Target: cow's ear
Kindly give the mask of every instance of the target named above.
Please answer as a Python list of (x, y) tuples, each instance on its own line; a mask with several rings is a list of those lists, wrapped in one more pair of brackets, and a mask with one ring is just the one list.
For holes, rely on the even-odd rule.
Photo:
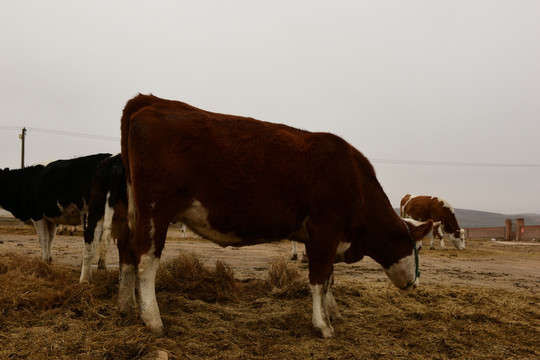
[(433, 221), (429, 220), (425, 222), (420, 222), (412, 220), (412, 221), (408, 219), (404, 219), (407, 226), (408, 226), (411, 237), (412, 240), (416, 241), (420, 240), (429, 234), (433, 227)]

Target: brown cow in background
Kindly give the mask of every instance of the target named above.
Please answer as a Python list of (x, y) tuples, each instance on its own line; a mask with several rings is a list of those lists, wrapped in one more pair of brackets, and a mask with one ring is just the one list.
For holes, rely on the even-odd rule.
[(455, 247), (459, 250), (465, 249), (465, 231), (459, 227), (455, 214), (454, 209), (446, 200), (432, 196), (415, 196), (408, 194), (400, 201), (400, 214), (402, 218), (408, 218), (420, 221), (432, 220), (434, 223), (433, 230), (431, 234), (430, 249), (434, 249), (434, 236), (438, 237), (440, 242), (441, 248), (444, 248), (443, 233), (447, 234)]

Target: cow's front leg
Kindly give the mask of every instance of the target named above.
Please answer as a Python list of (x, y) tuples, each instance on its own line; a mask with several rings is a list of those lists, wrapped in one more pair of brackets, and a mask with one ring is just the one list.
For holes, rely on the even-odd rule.
[(434, 242), (434, 235), (432, 232), (430, 242), (430, 250), (434, 250), (435, 249)]
[(121, 316), (135, 315), (136, 311), (136, 298), (135, 294), (136, 274), (136, 267), (134, 264), (120, 263), (119, 266), (119, 280), (118, 303), (119, 311)]
[(320, 331), (323, 338), (331, 338), (335, 336), (335, 332), (331, 325), (330, 318), (328, 312), (327, 306), (325, 306), (326, 301), (323, 301), (326, 295), (324, 289), (324, 285), (319, 284), (313, 285), (310, 284), (311, 292), (312, 292), (313, 308), (312, 322), (314, 327)]
[[(332, 273), (327, 283), (326, 289), (326, 293), (323, 299), (323, 306), (326, 307), (329, 316), (331, 320), (341, 320), (342, 316), (336, 303), (332, 293), (332, 287), (334, 283), (334, 274)], [(324, 286), (323, 289), (324, 291)]]
[(96, 251), (97, 244), (99, 243), (102, 231), (103, 223), (102, 219), (96, 223), (93, 235), (91, 238), (92, 241), (89, 243), (86, 242), (87, 234), (85, 234), (85, 241), (83, 249), (83, 256), (81, 274), (80, 279), (80, 283), (90, 283), (92, 278), (92, 270), (91, 268), (93, 259), (95, 255)]

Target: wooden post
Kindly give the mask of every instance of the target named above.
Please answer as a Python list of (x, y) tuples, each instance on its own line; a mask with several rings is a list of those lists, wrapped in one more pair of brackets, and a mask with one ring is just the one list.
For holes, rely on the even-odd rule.
[(505, 222), (505, 241), (510, 241), (513, 239), (512, 224), (512, 220), (510, 219), (506, 219)]
[(24, 126), (20, 135), (19, 133), (19, 138), (20, 138), (22, 142), (21, 155), (21, 169), (24, 168), (25, 149), (25, 143), (26, 129)]

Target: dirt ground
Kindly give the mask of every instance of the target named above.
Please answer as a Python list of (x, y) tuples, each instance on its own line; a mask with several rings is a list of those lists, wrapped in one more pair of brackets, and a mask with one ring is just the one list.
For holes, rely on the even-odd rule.
[[(458, 358), (514, 359), (540, 358), (540, 243), (506, 243), (489, 239), (468, 241), (465, 251), (457, 251), (447, 240), (447, 249), (428, 250), (426, 246), (420, 252), (420, 289), (412, 294), (402, 293), (393, 287), (378, 264), (367, 258), (356, 264), (335, 264), (335, 296), (344, 316), (344, 320), (333, 324), (339, 337), (329, 340), (319, 339), (311, 328), (311, 304), (308, 286), (295, 284), (291, 291), (253, 290), (267, 281), (269, 265), (290, 257), (291, 243), (287, 241), (241, 248), (222, 248), (206, 240), (193, 237), (181, 238), (179, 229), (171, 226), (161, 263), (169, 263), (183, 253), (192, 253), (202, 264), (212, 269), (218, 260), (230, 267), (239, 290), (238, 295), (223, 299), (190, 298), (188, 294), (173, 293), (169, 290), (158, 291), (158, 301), (169, 332), (168, 337), (155, 339), (138, 320), (124, 325), (114, 310), (118, 259), (115, 246), (111, 246), (109, 252), (110, 270), (105, 274), (98, 274), (96, 282), (104, 276), (112, 288), (99, 295), (97, 288), (88, 289), (92, 304), (97, 298), (104, 301), (100, 317), (109, 317), (116, 334), (132, 334), (132, 344), (137, 351), (119, 351), (127, 340), (121, 339), (106, 348), (94, 349), (82, 338), (76, 350), (55, 342), (68, 342), (69, 333), (76, 328), (67, 317), (62, 325), (51, 325), (57, 334), (50, 337), (42, 353), (30, 353), (16, 347), (27, 346), (24, 339), (47, 325), (30, 321), (26, 328), (17, 333), (10, 321), (23, 310), (29, 318), (47, 316), (36, 312), (37, 304), (27, 310), (14, 307), (7, 300), (0, 316), (8, 325), (0, 325), (0, 348), (9, 343), (9, 351), (0, 351), (0, 358), (144, 358), (156, 350), (162, 350), (172, 359), (226, 358), (355, 359), (381, 358), (453, 359)], [(0, 256), (16, 254), (33, 259), (40, 256), (40, 246), (33, 228), (11, 222), (0, 223)], [(83, 244), (82, 233), (71, 236), (58, 235), (52, 247), (53, 268), (68, 272), (69, 286), (79, 290), (77, 282)], [(307, 264), (295, 263), (303, 282), (307, 280)], [(97, 337), (100, 331), (94, 329), (87, 336)]]

